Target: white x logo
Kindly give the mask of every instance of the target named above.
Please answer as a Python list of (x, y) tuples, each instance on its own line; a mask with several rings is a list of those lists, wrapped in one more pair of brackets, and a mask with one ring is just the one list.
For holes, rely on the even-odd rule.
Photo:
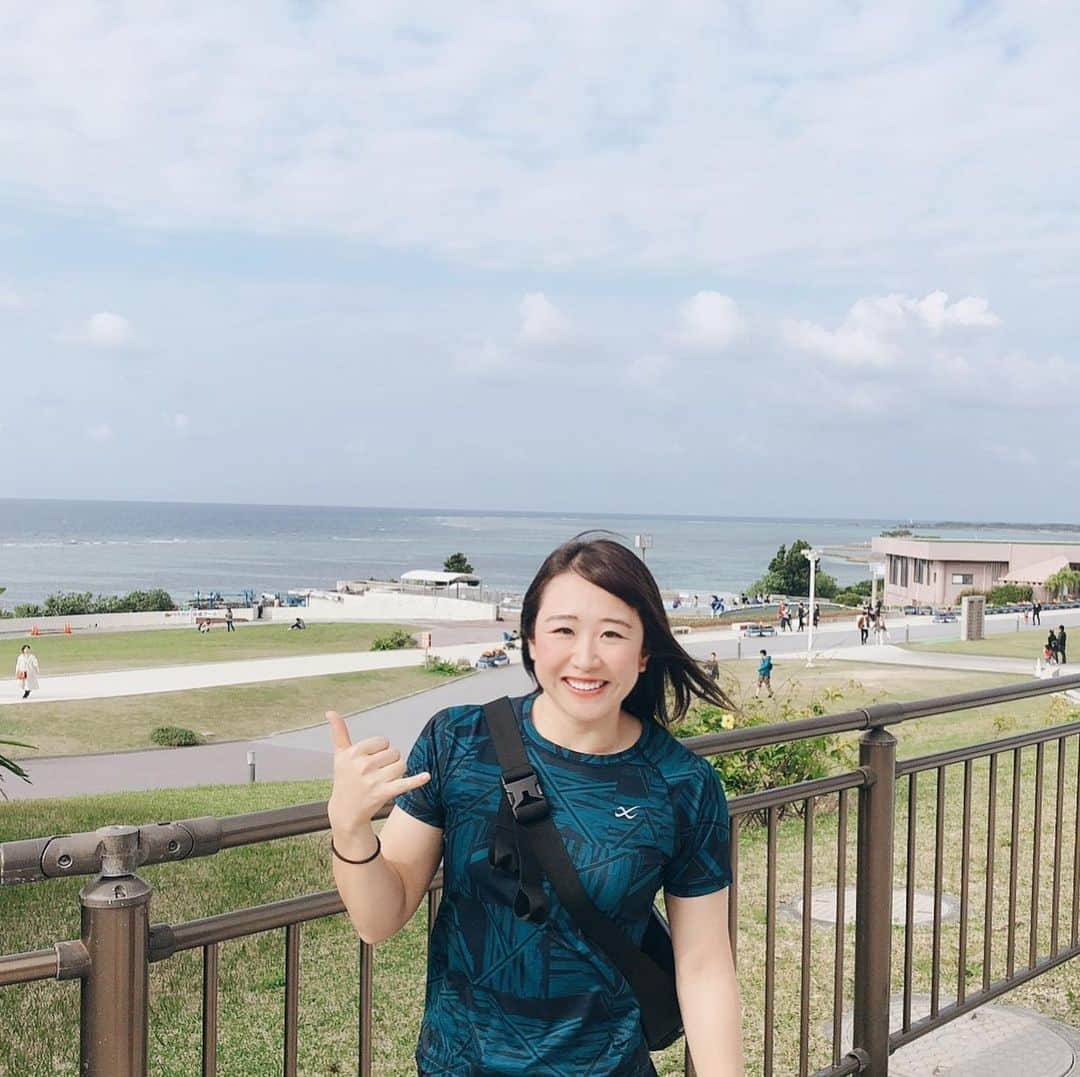
[(620, 806), (616, 808), (614, 813), (616, 818), (623, 818), (632, 820), (636, 817), (636, 813), (640, 810), (640, 806), (633, 806), (628, 808)]

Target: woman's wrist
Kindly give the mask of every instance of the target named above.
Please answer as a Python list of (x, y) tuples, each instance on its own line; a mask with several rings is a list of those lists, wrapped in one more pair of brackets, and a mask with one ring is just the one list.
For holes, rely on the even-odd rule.
[(333, 845), (340, 858), (351, 861), (364, 860), (376, 852), (378, 841), (370, 821), (347, 828), (331, 826), (331, 832)]

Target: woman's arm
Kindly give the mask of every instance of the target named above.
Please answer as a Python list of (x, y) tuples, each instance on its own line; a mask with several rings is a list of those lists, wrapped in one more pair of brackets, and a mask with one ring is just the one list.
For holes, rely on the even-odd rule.
[(688, 898), (664, 895), (675, 955), (677, 988), (687, 1041), (698, 1077), (746, 1077), (742, 1041), (742, 1011), (728, 932), (728, 890), (724, 889), (710, 894)]
[[(334, 879), (352, 922), (361, 938), (368, 943), (378, 943), (392, 936), (412, 918), (431, 882), (442, 856), (442, 831), (414, 818), (395, 806), (379, 834), (381, 854), (367, 864), (351, 865), (333, 856)], [(334, 846), (342, 855), (351, 859), (364, 859), (376, 849), (375, 833), (369, 823), (348, 834), (336, 827), (333, 834)]]
[(333, 857), (334, 878), (349, 916), (362, 940), (374, 944), (392, 936), (411, 918), (431, 882), (442, 855), (442, 829), (414, 818), (395, 806), (377, 838), (371, 823), (383, 806), (398, 796), (428, 783), (429, 772), (406, 776), (406, 762), (384, 737), (372, 737), (353, 745), (345, 721), (335, 712), (327, 712), (334, 745), (334, 786), (327, 806), (334, 848), (339, 855)]

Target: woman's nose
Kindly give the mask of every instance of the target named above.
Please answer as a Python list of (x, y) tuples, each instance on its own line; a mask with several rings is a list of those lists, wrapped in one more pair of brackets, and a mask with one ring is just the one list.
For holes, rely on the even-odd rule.
[(573, 656), (575, 664), (584, 669), (591, 668), (595, 663), (597, 656), (595, 641), (589, 635), (582, 633), (576, 638)]

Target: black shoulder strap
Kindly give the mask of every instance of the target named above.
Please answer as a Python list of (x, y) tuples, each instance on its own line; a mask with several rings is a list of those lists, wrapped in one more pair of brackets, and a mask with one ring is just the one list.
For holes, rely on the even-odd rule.
[(644, 1014), (667, 1010), (674, 995), (671, 975), (640, 950), (617, 924), (598, 910), (585, 890), (550, 813), (550, 808), (526, 754), (516, 715), (508, 698), (503, 697), (485, 705), (484, 712), (500, 766), (507, 805), (524, 848), (520, 849), (522, 862), (527, 861), (529, 852), (537, 859), (556, 893), (574, 921), (591, 943), (605, 954), (632, 987)]

